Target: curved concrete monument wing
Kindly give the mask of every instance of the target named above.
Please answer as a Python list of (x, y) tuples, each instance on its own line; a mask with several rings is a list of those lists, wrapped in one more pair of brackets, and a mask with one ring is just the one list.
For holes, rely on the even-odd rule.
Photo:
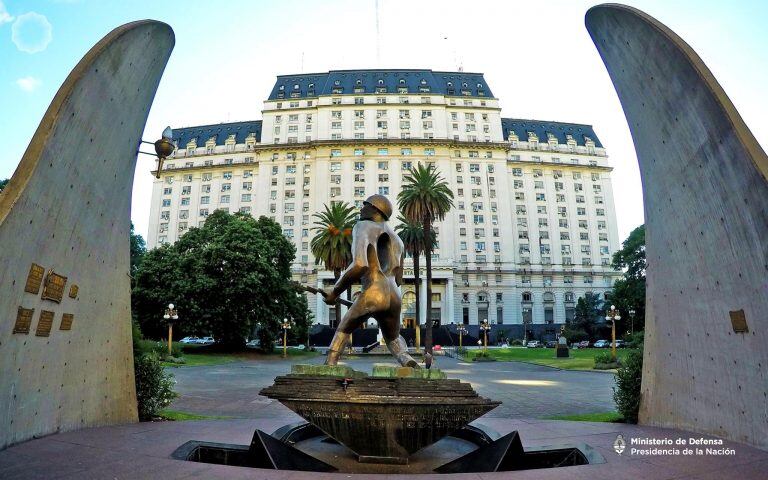
[(697, 54), (677, 34), (641, 11), (620, 5), (601, 5), (588, 10), (585, 24), (608, 70), (622, 104), (636, 148), (642, 178), (645, 206), (647, 253), (646, 333), (640, 423), (706, 432), (763, 447), (768, 446), (768, 159), (719, 84)]
[(0, 399), (0, 448), (40, 435), (83, 427), (137, 421), (132, 349), (130, 313), (129, 240), (131, 196), (136, 159), (136, 150), (160, 79), (175, 42), (170, 26), (154, 21), (140, 21), (118, 27), (95, 45), (75, 67), (54, 98), (6, 189), (0, 195)]

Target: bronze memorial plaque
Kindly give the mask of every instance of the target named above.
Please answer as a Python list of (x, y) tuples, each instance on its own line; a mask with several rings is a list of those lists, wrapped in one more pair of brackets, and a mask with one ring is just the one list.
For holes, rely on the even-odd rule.
[(54, 317), (54, 312), (51, 311), (41, 310), (35, 335), (43, 337), (49, 337), (52, 326)]
[(31, 323), (33, 315), (35, 310), (22, 307), (18, 307), (17, 316), (13, 331), (14, 334), (19, 333), (28, 334), (30, 330)]
[(25, 292), (30, 293), (37, 295), (39, 292), (45, 271), (44, 267), (37, 264), (33, 263), (30, 268), (28, 276), (25, 287)]
[(742, 309), (735, 311), (729, 311), (730, 318), (732, 325), (733, 331), (736, 333), (744, 333), (749, 331), (747, 324), (744, 310)]
[(74, 284), (73, 283), (70, 287), (69, 293), (69, 297), (73, 299), (77, 298), (79, 290), (79, 289), (78, 285)]
[(74, 315), (70, 313), (63, 313), (62, 318), (60, 326), (60, 330), (65, 330), (67, 331), (71, 330), (72, 324), (73, 323)]
[(41, 299), (50, 300), (60, 304), (64, 293), (64, 288), (67, 281), (67, 277), (57, 274), (51, 269), (45, 279), (43, 291)]

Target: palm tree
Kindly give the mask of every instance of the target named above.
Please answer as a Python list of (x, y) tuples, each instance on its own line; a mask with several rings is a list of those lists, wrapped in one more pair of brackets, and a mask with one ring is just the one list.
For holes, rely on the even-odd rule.
[[(432, 164), (425, 166), (419, 163), (416, 167), (412, 167), (404, 178), (402, 190), (398, 195), (398, 206), (404, 217), (414, 222), (421, 223), (423, 228), (423, 238), (428, 239), (433, 236), (432, 223), (436, 220), (442, 221), (453, 206), (453, 194), (445, 180), (441, 177)], [(426, 310), (425, 352), (431, 353), (432, 349), (431, 288), (432, 273), (431, 258), (433, 244), (429, 242), (424, 245), (427, 281)]]
[[(415, 304), (415, 315), (418, 323), (420, 316), (420, 299), (419, 295), (420, 287), (420, 271), (419, 264), (421, 252), (424, 251), (424, 231), (421, 223), (412, 221), (400, 215), (397, 220), (400, 222), (395, 229), (403, 242), (407, 253), (411, 255), (413, 259), (414, 279), (414, 291), (416, 299)], [(431, 242), (432, 246), (436, 245), (436, 236), (432, 230), (431, 235)]]
[[(352, 261), (351, 245), (352, 241), (352, 232), (357, 216), (355, 212), (355, 207), (346, 202), (332, 202), (330, 207), (326, 204), (323, 211), (312, 215), (318, 219), (315, 223), (313, 229), (316, 233), (310, 244), (311, 250), (316, 264), (323, 263), (326, 269), (333, 271), (335, 282), (339, 279), (341, 273)], [(336, 327), (341, 323), (341, 312), (337, 305), (335, 309)]]

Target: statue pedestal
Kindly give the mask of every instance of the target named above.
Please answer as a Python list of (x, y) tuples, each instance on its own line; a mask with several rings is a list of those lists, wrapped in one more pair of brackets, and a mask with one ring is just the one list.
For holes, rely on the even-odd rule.
[[(315, 371), (311, 373), (294, 373), (276, 378), (273, 385), (262, 390), (261, 395), (277, 400), (315, 426), (357, 454), (359, 462), (407, 464), (410, 455), (460, 429), (501, 404), (479, 396), (469, 384), (453, 379), (437, 378), (445, 375), (438, 370), (402, 369), (391, 367), (395, 376), (368, 376), (362, 372), (348, 371), (323, 374), (321, 366), (294, 366), (294, 372)], [(386, 369), (380, 366), (373, 374), (384, 375)]]
[(569, 351), (567, 343), (567, 339), (563, 336), (560, 336), (558, 340), (558, 344), (556, 348), (556, 358), (569, 358)]

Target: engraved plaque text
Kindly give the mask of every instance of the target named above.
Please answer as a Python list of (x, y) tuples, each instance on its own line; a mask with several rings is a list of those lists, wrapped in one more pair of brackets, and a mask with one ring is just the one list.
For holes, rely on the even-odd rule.
[(67, 330), (65, 331), (71, 330), (74, 317), (74, 315), (70, 313), (64, 313), (62, 316), (61, 324), (60, 326), (60, 330)]
[(57, 303), (61, 302), (64, 292), (64, 288), (67, 281), (67, 277), (57, 274), (51, 269), (45, 279), (42, 297), (44, 299), (53, 301)]
[(744, 333), (749, 331), (746, 320), (745, 313), (743, 309), (735, 311), (730, 311), (729, 313), (732, 325), (733, 331), (736, 333)]
[(37, 264), (33, 263), (30, 268), (25, 287), (25, 292), (30, 293), (37, 295), (39, 293), (45, 271), (43, 267)]
[(41, 310), (37, 326), (35, 335), (42, 337), (49, 337), (52, 326), (54, 317), (54, 312), (51, 311)]
[(30, 309), (19, 307), (18, 308), (17, 316), (13, 331), (14, 334), (18, 333), (27, 334), (29, 333), (32, 319), (34, 313), (34, 309)]

